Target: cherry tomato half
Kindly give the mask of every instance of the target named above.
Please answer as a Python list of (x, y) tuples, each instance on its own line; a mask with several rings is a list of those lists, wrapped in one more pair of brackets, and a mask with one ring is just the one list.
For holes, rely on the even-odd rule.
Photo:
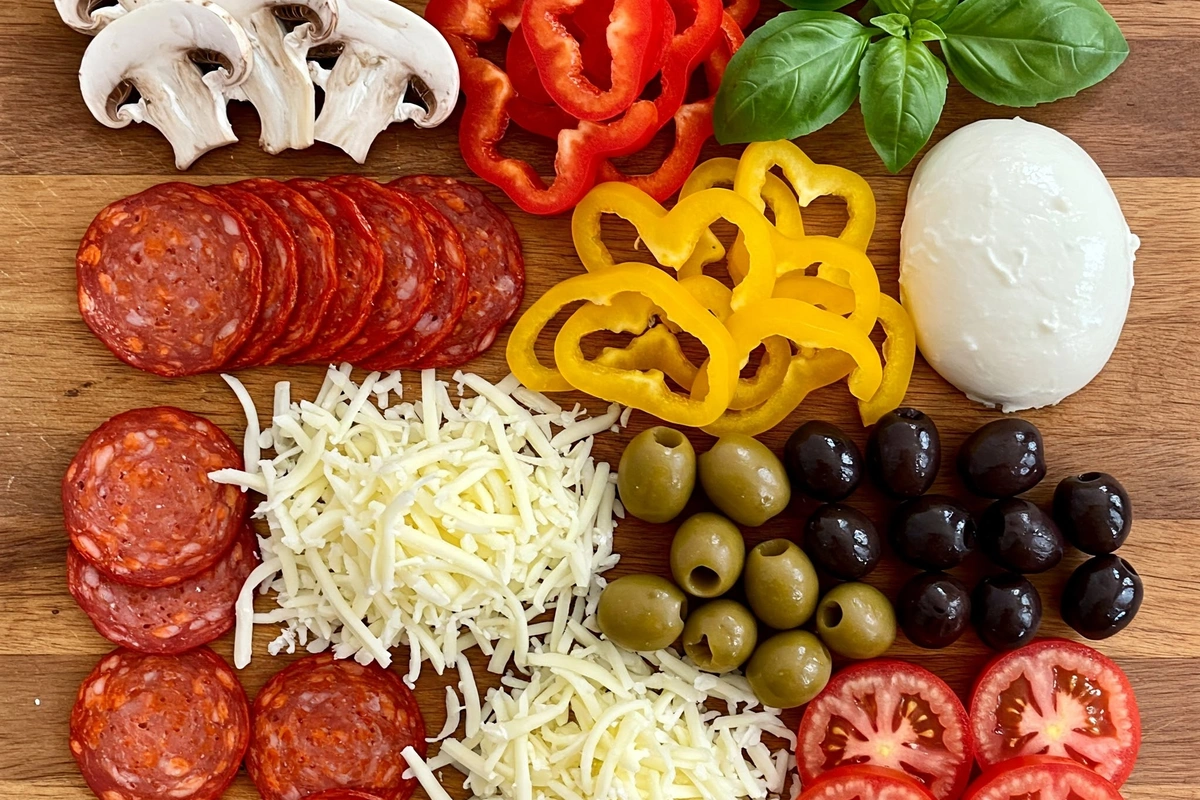
[(904, 774), (920, 783), (937, 800), (956, 800), (968, 782), (975, 754), (967, 714), (957, 696), (942, 680), (921, 667), (899, 661), (875, 660), (848, 667), (835, 676), (807, 708), (798, 733), (797, 760), (802, 782), (807, 786), (831, 769), (850, 765), (883, 767)]
[(1124, 800), (1117, 788), (1091, 770), (1069, 759), (1044, 756), (1018, 758), (998, 765), (987, 771), (966, 790), (963, 800), (1025, 800), (1036, 797), (1040, 800)]
[(865, 766), (840, 767), (824, 774), (814, 783), (804, 782), (806, 788), (799, 800), (932, 800), (931, 796), (920, 784), (889, 769)]
[(996, 658), (985, 669), (975, 685), (971, 703), (971, 721), (980, 766), (985, 769), (1018, 756), (1044, 755), (1069, 758), (1091, 769), (1119, 788), (1132, 771), (1140, 745), (1141, 725), (1136, 699), (1127, 677), (1114, 662), (1088, 646), (1060, 639), (1044, 639)]

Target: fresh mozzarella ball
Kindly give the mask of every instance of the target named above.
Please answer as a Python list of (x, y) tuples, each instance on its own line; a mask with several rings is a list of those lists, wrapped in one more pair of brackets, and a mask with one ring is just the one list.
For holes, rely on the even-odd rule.
[(920, 351), (938, 373), (973, 400), (1010, 411), (1053, 405), (1090, 383), (1111, 357), (1126, 317), (1133, 283), (1134, 253), (1139, 246), (1102, 171), (1082, 148), (1058, 131), (1019, 119), (979, 121), (955, 132), (930, 150), (914, 174), (902, 230), (900, 282), (903, 303), (915, 322)]

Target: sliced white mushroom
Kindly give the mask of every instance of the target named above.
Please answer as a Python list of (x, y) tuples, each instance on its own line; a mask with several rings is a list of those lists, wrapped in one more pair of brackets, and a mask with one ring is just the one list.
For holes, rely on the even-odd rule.
[[(324, 106), (316, 122), (316, 139), (338, 147), (362, 164), (376, 136), (392, 123), (411, 120), (419, 127), (435, 127), (451, 114), (459, 94), (459, 71), (452, 51), (442, 35), (420, 16), (388, 0), (342, 0), (338, 28), (330, 43), (340, 48), (335, 65), (329, 71), (312, 62), (313, 79), (325, 90)], [(423, 104), (405, 100), (410, 86), (418, 93)]]
[(120, 3), (105, 4), (102, 0), (55, 0), (56, 8), (63, 22), (77, 32), (88, 35), (94, 35), (110, 22), (126, 13), (126, 6)]
[(213, 149), (237, 141), (225, 111), (231, 89), (246, 80), (254, 64), (251, 43), (242, 27), (229, 13), (208, 0), (153, 0), (108, 23), (95, 37), (85, 53), (79, 72), (82, 95), (94, 117), (109, 128), (122, 128), (133, 122), (144, 122), (158, 129), (172, 143), (178, 169), (187, 169), (197, 158)]

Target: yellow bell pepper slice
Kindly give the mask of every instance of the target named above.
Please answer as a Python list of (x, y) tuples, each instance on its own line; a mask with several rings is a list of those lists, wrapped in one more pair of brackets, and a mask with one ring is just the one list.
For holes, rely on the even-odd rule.
[(854, 361), (843, 352), (832, 350), (821, 350), (811, 356), (797, 355), (792, 358), (788, 371), (780, 387), (771, 397), (761, 404), (745, 410), (729, 410), (714, 423), (703, 428), (705, 432), (717, 437), (737, 433), (755, 436), (770, 430), (782, 423), (806, 398), (813, 391), (841, 380), (847, 376), (854, 367)]
[(899, 302), (887, 295), (882, 295), (879, 316), (879, 323), (886, 335), (883, 345), (884, 366), (881, 386), (869, 400), (860, 400), (858, 404), (861, 418), (864, 426), (874, 425), (884, 415), (900, 406), (908, 390), (915, 361), (916, 346), (915, 327), (909, 315)]
[[(773, 173), (768, 173), (761, 190), (761, 198), (765, 203), (764, 208), (770, 208), (775, 218), (775, 226), (788, 237), (795, 238), (805, 235), (802, 216), (798, 199), (786, 182)], [(739, 160), (726, 157), (716, 157), (700, 164), (691, 174), (680, 190), (680, 199), (710, 188), (725, 186), (734, 187)]]
[(843, 317), (853, 312), (855, 308), (855, 294), (846, 287), (820, 277), (796, 273), (789, 273), (779, 278), (776, 283), (773, 297), (797, 299), (807, 302)]

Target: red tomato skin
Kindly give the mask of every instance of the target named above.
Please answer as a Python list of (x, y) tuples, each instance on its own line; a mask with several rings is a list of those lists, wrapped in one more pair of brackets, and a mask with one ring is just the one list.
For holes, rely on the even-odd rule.
[[(1131, 715), (1130, 749), (1131, 755), (1119, 771), (1112, 776), (1101, 776), (1118, 788), (1124, 784), (1134, 769), (1142, 738), (1140, 714), (1133, 689), (1128, 677), (1113, 660), (1093, 648), (1078, 642), (1058, 637), (1049, 637), (1039, 639), (1017, 650), (999, 653), (992, 657), (981, 671), (973, 685), (969, 707), (971, 733), (976, 734), (976, 721), (984, 713), (980, 689), (993, 670), (1008, 659), (1021, 655), (1031, 655), (1047, 649), (1060, 648), (1094, 659), (1116, 675), (1123, 694), (1129, 698)], [(993, 767), (1003, 765), (1006, 761), (994, 763), (987, 761), (983, 746), (976, 736), (976, 757), (981, 770), (988, 773)], [(1022, 756), (1017, 759), (1041, 758), (1060, 759), (1050, 756)]]
[(835, 768), (821, 775), (813, 781), (805, 779), (801, 782), (805, 789), (798, 800), (831, 800), (842, 797), (848, 800), (862, 796), (857, 794), (835, 795), (827, 796), (826, 791), (835, 785), (859, 779), (865, 780), (873, 792), (870, 798), (862, 798), (862, 800), (871, 800), (884, 788), (900, 788), (910, 791), (910, 797), (905, 800), (934, 800), (933, 796), (919, 783), (903, 773), (885, 768), (861, 765), (853, 765)]
[[(922, 787), (935, 800), (958, 800), (970, 779), (975, 757), (973, 730), (968, 714), (960, 699), (944, 681), (931, 672), (917, 665), (895, 659), (876, 659), (854, 664), (845, 668), (834, 676), (822, 693), (807, 706), (799, 728), (797, 748), (801, 747), (806, 738), (806, 725), (813, 722), (813, 709), (823, 695), (838, 693), (844, 684), (865, 674), (875, 673), (885, 677), (900, 672), (914, 675), (939, 690), (942, 695), (953, 699), (954, 705), (950, 710), (956, 718), (964, 740), (964, 760), (958, 769), (951, 789), (941, 798)], [(839, 767), (824, 773), (807, 763), (802, 754), (797, 752), (797, 768), (804, 787), (812, 784), (825, 775), (845, 769), (881, 769), (873, 766), (853, 765)], [(908, 775), (889, 769), (883, 770), (890, 773)]]
[(1071, 759), (1049, 756), (1023, 756), (999, 763), (984, 771), (968, 788), (961, 800), (1008, 800), (1008, 798), (992, 797), (986, 794), (993, 784), (1003, 778), (1022, 772), (1036, 773), (1043, 772), (1049, 776), (1070, 773), (1075, 774), (1079, 780), (1087, 784), (1088, 795), (1084, 796), (1084, 800), (1124, 800), (1117, 787), (1099, 775)]

